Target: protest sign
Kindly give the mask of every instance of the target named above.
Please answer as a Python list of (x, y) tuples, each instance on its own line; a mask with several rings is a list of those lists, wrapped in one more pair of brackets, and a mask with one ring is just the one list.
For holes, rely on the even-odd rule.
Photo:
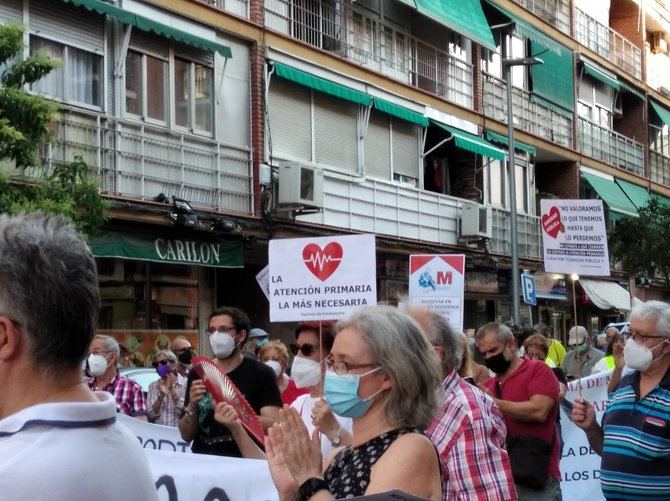
[(592, 276), (610, 276), (609, 258), (605, 222), (605, 216), (602, 200), (561, 200), (541, 199), (541, 220), (544, 254), (545, 271), (555, 273), (574, 274)]
[(256, 276), (257, 283), (268, 300), (270, 296), (269, 287), (269, 265), (266, 265)]
[(375, 305), (377, 301), (375, 239), (374, 235), (364, 235), (346, 236), (339, 235), (328, 237), (271, 240), (269, 244), (270, 290), (270, 318), (272, 322), (319, 320), (331, 320), (340, 318), (361, 307)]
[(463, 331), (464, 280), (465, 262), (465, 255), (411, 255), (409, 273), (409, 297), (412, 302), (420, 304), (443, 315), (455, 330)]
[(160, 450), (185, 453), (191, 453), (191, 446), (190, 442), (186, 442), (182, 439), (179, 431), (177, 428), (153, 424), (119, 413), (117, 413), (117, 419), (135, 435), (144, 449), (155, 450)]

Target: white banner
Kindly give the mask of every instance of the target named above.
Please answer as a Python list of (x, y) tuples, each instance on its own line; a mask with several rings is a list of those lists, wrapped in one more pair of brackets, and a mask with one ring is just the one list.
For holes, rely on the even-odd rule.
[(331, 320), (340, 318), (361, 307), (377, 304), (375, 239), (374, 235), (364, 235), (346, 236), (339, 235), (328, 237), (271, 240), (269, 244), (270, 290), (270, 322), (321, 320)]
[(545, 271), (553, 273), (576, 274), (590, 276), (610, 276), (609, 258), (605, 222), (605, 215), (602, 200), (563, 200), (541, 199), (541, 220), (544, 254)]
[(257, 283), (268, 300), (270, 296), (269, 287), (269, 265), (266, 265), (256, 276)]
[(465, 265), (465, 255), (410, 255), (409, 272), (409, 297), (412, 302), (420, 304), (443, 315), (448, 321), (451, 327), (459, 331), (463, 330), (464, 277)]
[(191, 444), (182, 440), (179, 430), (177, 428), (153, 424), (119, 413), (117, 413), (117, 419), (131, 431), (138, 439), (144, 449), (153, 450), (158, 450), (185, 453), (191, 453)]
[[(561, 485), (563, 499), (578, 501), (598, 501), (604, 499), (600, 484), (600, 474), (601, 458), (589, 446), (585, 432), (572, 423), (565, 409), (561, 406), (561, 424), (564, 443), (560, 466), (562, 480)], [(596, 411), (596, 419), (600, 424), (607, 401), (607, 386), (610, 380), (612, 371), (608, 371), (585, 377), (568, 383), (568, 392), (565, 398), (571, 402), (579, 395), (580, 385), (582, 398), (593, 404)]]

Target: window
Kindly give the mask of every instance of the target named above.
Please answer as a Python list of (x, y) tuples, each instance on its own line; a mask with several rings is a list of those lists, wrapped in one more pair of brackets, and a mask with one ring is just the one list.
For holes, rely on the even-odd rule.
[(31, 35), (30, 42), (30, 55), (44, 54), (62, 61), (62, 66), (56, 69), (38, 81), (32, 84), (31, 89), (40, 94), (65, 101), (98, 107), (102, 107), (102, 57), (92, 52), (86, 51), (37, 37)]
[(506, 198), (505, 194), (506, 190), (505, 173), (502, 163), (496, 159), (488, 159), (484, 159), (489, 161), (488, 165), (489, 183), (488, 189), (489, 195), (489, 201), (491, 205), (504, 207)]
[(167, 61), (152, 56), (129, 50), (126, 59), (126, 112), (143, 118), (147, 118), (162, 122), (166, 122), (166, 79)]
[[(507, 173), (505, 164), (496, 159), (484, 159), (488, 162), (486, 171), (488, 175), (487, 186), (488, 195), (485, 199), (493, 206), (505, 207), (509, 207), (509, 197), (507, 191)], [(531, 165), (526, 158), (517, 156), (516, 161), (515, 179), (517, 212), (522, 213), (528, 213), (530, 209), (528, 202), (530, 189), (532, 185), (532, 181), (529, 177), (530, 175)]]
[(578, 104), (578, 115), (583, 118), (590, 120), (592, 119), (592, 106), (581, 101), (579, 101)]
[(610, 87), (602, 83), (593, 80), (589, 78), (583, 77), (580, 83), (579, 90), (578, 115), (610, 130), (613, 125), (613, 100), (615, 96)]
[(196, 63), (175, 58), (175, 123), (179, 126), (208, 132), (212, 132), (213, 112), (213, 72), (212, 68)]

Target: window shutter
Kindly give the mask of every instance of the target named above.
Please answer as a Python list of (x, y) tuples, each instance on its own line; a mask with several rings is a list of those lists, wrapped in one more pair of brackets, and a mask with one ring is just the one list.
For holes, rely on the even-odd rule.
[(358, 108), (357, 104), (332, 97), (315, 91), (314, 98), (315, 161), (322, 164), (355, 172), (358, 168), (358, 135), (357, 126)]
[(0, 22), (5, 23), (10, 21), (17, 22), (22, 22), (22, 0), (3, 0), (0, 4)]
[(418, 133), (419, 127), (413, 124), (399, 120), (392, 120), (391, 126), (392, 130), (393, 150), (393, 169), (394, 173), (418, 179), (419, 175), (419, 138)]
[(271, 82), (269, 100), (269, 135), (268, 139), (273, 157), (287, 156), (311, 162), (311, 135), (310, 90), (278, 78), (273, 78)]
[(30, 32), (39, 36), (49, 38), (55, 41), (76, 47), (85, 50), (92, 51), (103, 54), (104, 45), (103, 16), (89, 12), (84, 9), (71, 6), (62, 2), (56, 2), (44, 0), (31, 0), (29, 8), (29, 24)]
[(365, 140), (365, 160), (366, 176), (382, 178), (388, 180), (391, 178), (391, 164), (390, 121), (387, 114), (372, 110), (370, 116), (368, 128)]
[(130, 48), (134, 49), (139, 52), (146, 52), (152, 55), (167, 59), (169, 56), (169, 42), (167, 38), (157, 36), (153, 34), (132, 27), (130, 43)]

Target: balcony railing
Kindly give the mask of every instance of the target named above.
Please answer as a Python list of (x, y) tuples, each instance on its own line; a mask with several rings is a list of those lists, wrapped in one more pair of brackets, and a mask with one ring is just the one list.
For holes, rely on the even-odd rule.
[[(324, 171), (324, 208), (321, 213), (299, 217), (299, 221), (332, 227), (448, 245), (458, 245), (459, 225), (462, 201), (457, 198), (396, 184), (389, 181), (368, 179), (364, 182), (353, 181), (335, 173)], [(541, 258), (539, 218), (520, 215), (518, 223), (519, 243), (520, 256), (531, 258)], [(509, 216), (507, 212), (494, 210), (494, 231), (490, 251), (509, 254)]]
[(649, 152), (649, 177), (651, 181), (670, 187), (670, 157), (650, 149)]
[[(573, 143), (572, 138), (572, 119), (562, 114), (557, 113), (533, 100), (531, 94), (521, 89), (513, 88), (513, 101), (514, 123), (515, 127), (561, 145), (571, 147)], [(507, 123), (507, 97), (506, 82), (485, 73), (484, 78), (483, 93), (484, 113), (487, 117)]]
[(644, 175), (644, 156), (643, 145), (612, 130), (580, 117), (579, 118), (579, 152), (638, 175)]
[(568, 1), (564, 0), (513, 0), (526, 9), (564, 33), (570, 34), (570, 7)]
[(245, 18), (249, 19), (249, 0), (203, 0), (209, 4), (215, 6), (222, 10), (238, 15)]
[(575, 7), (575, 36), (578, 42), (587, 47), (611, 62), (615, 65), (638, 79), (642, 79), (642, 63), (641, 50), (636, 46), (607, 25), (602, 24), (594, 18)]
[(449, 101), (469, 108), (473, 107), (473, 68), (471, 64), (377, 20), (368, 18), (340, 1), (312, 0), (265, 0), (265, 20), (266, 26), (323, 50), (333, 53), (407, 84), (435, 94)]
[[(49, 170), (56, 165), (71, 162), (75, 154), (81, 154), (100, 184), (101, 192), (112, 195), (151, 200), (160, 193), (185, 199), (195, 207), (199, 207), (248, 214), (253, 212), (251, 165), (251, 151), (226, 145), (214, 140), (92, 113), (63, 110), (55, 128), (53, 141), (44, 150), (42, 155), (45, 167)], [(37, 171), (27, 171), (25, 175), (37, 175)]]

